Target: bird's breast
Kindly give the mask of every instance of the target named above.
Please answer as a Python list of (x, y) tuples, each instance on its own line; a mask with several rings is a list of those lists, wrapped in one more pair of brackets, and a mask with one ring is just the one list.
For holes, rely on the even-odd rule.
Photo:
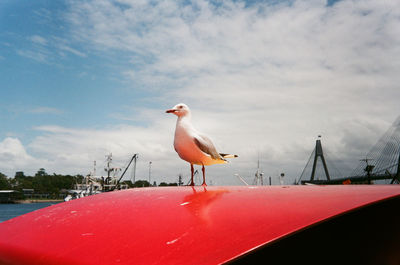
[(184, 160), (190, 163), (197, 164), (203, 164), (207, 158), (208, 156), (200, 150), (196, 144), (195, 144), (193, 136), (192, 136), (185, 130), (181, 128), (177, 128), (175, 133), (174, 146), (175, 149), (179, 156)]
[(200, 165), (210, 165), (214, 164), (225, 163), (225, 160), (218, 160), (214, 159), (209, 155), (200, 150), (200, 149), (195, 143), (193, 134), (195, 134), (195, 130), (191, 127), (190, 123), (183, 119), (178, 120), (175, 132), (174, 143), (174, 147), (180, 158), (190, 163)]

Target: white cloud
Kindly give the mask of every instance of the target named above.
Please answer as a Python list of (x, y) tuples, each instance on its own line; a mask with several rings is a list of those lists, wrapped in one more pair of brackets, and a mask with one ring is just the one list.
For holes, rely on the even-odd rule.
[[(131, 77), (134, 84), (140, 84), (147, 88), (163, 90), (170, 95), (192, 101), (196, 104), (220, 106), (222, 111), (229, 107), (246, 104), (281, 106), (285, 104), (292, 108), (308, 105), (313, 109), (319, 105), (325, 106), (333, 100), (342, 102), (339, 111), (348, 112), (354, 108), (351, 103), (357, 100), (364, 111), (382, 94), (377, 88), (393, 95), (400, 95), (393, 85), (400, 79), (396, 74), (399, 64), (397, 58), (400, 53), (399, 45), (400, 40), (394, 26), (398, 21), (396, 17), (399, 8), (390, 1), (384, 5), (369, 1), (352, 2), (343, 0), (332, 7), (327, 7), (324, 1), (297, 1), (292, 5), (283, 4), (272, 6), (261, 3), (247, 9), (242, 2), (224, 2), (219, 8), (205, 1), (197, 1), (191, 6), (169, 1), (136, 5), (128, 1), (122, 1), (128, 8), (123, 9), (119, 5), (102, 1), (83, 5), (73, 5), (71, 14), (75, 36), (98, 49), (117, 49), (131, 57), (132, 69), (125, 70), (125, 77)], [(337, 105), (328, 107), (329, 113), (338, 111)], [(137, 61), (141, 67), (136, 67)]]
[(48, 43), (46, 39), (38, 35), (34, 35), (30, 37), (30, 39), (33, 43), (43, 45), (45, 46)]
[(60, 172), (60, 165), (62, 165), (64, 172), (70, 172), (83, 174), (88, 173), (92, 168), (92, 163), (95, 159), (99, 167), (97, 171), (99, 175), (104, 174), (103, 170), (105, 155), (113, 152), (115, 165), (123, 166), (134, 153), (139, 153), (138, 174), (142, 179), (148, 177), (147, 165), (149, 161), (153, 161), (154, 165), (153, 171), (158, 177), (163, 176), (175, 181), (177, 172), (173, 170), (176, 158), (171, 143), (171, 135), (159, 132), (166, 131), (166, 123), (162, 124), (155, 124), (150, 128), (146, 128), (131, 126), (118, 126), (110, 128), (98, 129), (70, 129), (57, 126), (43, 126), (35, 128), (43, 134), (29, 144), (29, 150), (48, 161), (46, 170), (49, 172), (55, 171)]
[(14, 159), (14, 158), (19, 156), (24, 158), (28, 157), (28, 156), (23, 146), (20, 141), (16, 138), (7, 137), (1, 142), (0, 143), (0, 148), (1, 152), (0, 155), (2, 159)]
[[(32, 151), (43, 154), (56, 164), (72, 170), (78, 164), (83, 168), (86, 161), (110, 151), (126, 155), (130, 152), (137, 152), (153, 162), (155, 174), (171, 176), (182, 170), (188, 171), (187, 165), (178, 159), (171, 146), (175, 120), (162, 114), (162, 110), (154, 104), (169, 107), (183, 101), (193, 108), (193, 118), (198, 129), (212, 135), (221, 151), (238, 153), (240, 157), (229, 165), (209, 167), (210, 176), (225, 176), (221, 183), (226, 183), (235, 172), (251, 179), (256, 166), (257, 152), (261, 153), (262, 165), (267, 175), (276, 175), (284, 170), (290, 178), (298, 177), (313, 148), (316, 136), (322, 133), (324, 146), (345, 160), (357, 161), (379, 137), (399, 113), (400, 53), (400, 7), (396, 1), (340, 1), (329, 7), (325, 1), (294, 1), (272, 4), (261, 2), (248, 6), (242, 1), (226, 1), (216, 4), (201, 0), (190, 2), (164, 1), (103, 1), (70, 1), (69, 12), (66, 16), (70, 24), (70, 44), (82, 44), (85, 50), (103, 55), (124, 54), (115, 59), (114, 63), (121, 62), (121, 76), (131, 81), (131, 90), (140, 88), (158, 94), (153, 99), (154, 109), (145, 109), (135, 116), (150, 119), (146, 126), (124, 126), (98, 130), (39, 127), (44, 134), (36, 139), (28, 146)], [(55, 150), (66, 152), (66, 156), (47, 150), (49, 145), (56, 146)], [(112, 114), (125, 120), (125, 114)]]
[(34, 60), (41, 63), (48, 63), (49, 56), (43, 51), (22, 50), (21, 50), (17, 50), (17, 54), (24, 57)]
[(86, 54), (75, 49), (65, 45), (62, 45), (58, 47), (60, 48), (60, 49), (71, 53), (78, 56), (83, 57), (87, 57), (87, 55)]
[(66, 57), (66, 52), (70, 54), (84, 58), (87, 57), (86, 53), (72, 47), (70, 41), (67, 39), (56, 36), (50, 36), (47, 38), (37, 35), (33, 35), (28, 38), (32, 43), (32, 45), (29, 44), (29, 48), (19, 49), (16, 50), (17, 54), (24, 57), (34, 60), (41, 63), (54, 64), (59, 64), (59, 59)]
[(71, 53), (80, 57), (87, 57), (87, 55), (85, 53), (78, 50), (70, 46), (71, 44), (69, 40), (67, 39), (54, 36), (53, 37), (52, 39), (54, 47), (61, 52), (64, 51)]
[[(328, 8), (325, 1), (294, 1), (292, 5), (284, 2), (274, 5), (262, 2), (246, 8), (244, 2), (225, 1), (217, 6), (206, 1), (197, 1), (187, 4), (170, 1), (137, 4), (133, 1), (120, 1), (125, 7), (105, 1), (81, 5), (72, 2), (70, 18), (76, 39), (88, 43), (98, 50), (119, 50), (131, 57), (132, 68), (124, 71), (125, 77), (131, 78), (133, 86), (139, 84), (146, 88), (159, 90), (161, 103), (173, 105), (181, 100), (191, 105), (201, 122), (200, 127), (218, 137), (223, 146), (251, 156), (246, 162), (250, 163), (259, 148), (269, 160), (264, 162), (270, 171), (274, 166), (295, 173), (294, 167), (307, 158), (313, 147), (315, 137), (322, 132), (327, 145), (343, 156), (360, 155), (386, 127), (378, 127), (378, 133), (371, 134), (365, 126), (386, 124), (395, 118), (399, 110), (397, 102), (400, 92), (398, 88), (400, 64), (400, 27), (398, 18), (400, 8), (395, 1), (340, 1)], [(363, 141), (365, 146), (351, 145), (355, 141)]]
[(25, 170), (32, 171), (36, 170), (35, 173), (39, 168), (39, 164), (40, 164), (39, 160), (34, 158), (27, 153), (23, 145), (18, 138), (10, 137), (6, 137), (0, 144), (0, 171), (10, 177), (14, 176), (15, 172), (23, 169)]
[(37, 107), (30, 110), (29, 112), (39, 114), (46, 114), (44, 113), (51, 114), (61, 114), (64, 112), (60, 110), (59, 109), (50, 107), (40, 106), (41, 107)]

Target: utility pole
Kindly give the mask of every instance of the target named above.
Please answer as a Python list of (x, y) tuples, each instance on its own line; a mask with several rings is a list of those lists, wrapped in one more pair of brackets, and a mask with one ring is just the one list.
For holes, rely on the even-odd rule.
[(374, 160), (372, 159), (368, 159), (367, 157), (364, 159), (359, 160), (362, 161), (366, 162), (366, 166), (364, 170), (367, 174), (368, 184), (371, 184), (371, 173), (375, 166), (374, 165), (370, 165), (369, 166), (368, 161)]
[(151, 187), (151, 167), (152, 163), (150, 160), (149, 165), (149, 184)]
[(134, 167), (133, 171), (134, 169), (133, 174), (133, 180), (132, 184), (136, 183), (135, 182), (136, 172), (136, 165), (138, 157), (138, 154), (135, 154), (134, 159)]
[(133, 172), (132, 170), (131, 173), (130, 180), (133, 185), (136, 181), (136, 168), (137, 160), (139, 156), (139, 154), (137, 153), (135, 154), (134, 154), (131, 160), (128, 165), (128, 168), (132, 161), (134, 162), (133, 168)]

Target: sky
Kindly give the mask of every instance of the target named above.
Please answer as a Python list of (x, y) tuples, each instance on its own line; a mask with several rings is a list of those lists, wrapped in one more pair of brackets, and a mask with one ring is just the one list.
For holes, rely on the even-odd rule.
[(207, 1), (81, 0), (2, 0), (0, 5), (0, 171), (12, 178), (17, 170), (31, 176), (42, 167), (49, 173), (86, 175), (93, 170), (93, 161), (97, 162), (96, 175), (104, 174), (105, 156), (111, 152), (116, 166), (124, 167), (133, 154), (138, 153), (136, 179), (148, 179), (151, 160), (151, 181), (175, 182), (181, 173), (186, 183), (190, 174), (190, 165), (178, 157), (173, 147), (176, 116), (164, 112), (181, 101), (191, 107), (193, 124), (200, 131), (210, 136), (220, 152), (238, 154), (237, 158), (224, 165), (214, 165), (206, 168), (208, 183), (214, 185), (241, 185), (238, 174), (252, 184), (259, 159), (261, 171), (277, 185), (279, 173), (285, 173), (284, 182), (290, 184), (300, 176), (315, 145), (315, 141), (320, 134), (324, 150), (344, 173), (354, 168), (400, 113), (400, 7), (395, 0), (324, 1), (320, 0), (262, 1)]

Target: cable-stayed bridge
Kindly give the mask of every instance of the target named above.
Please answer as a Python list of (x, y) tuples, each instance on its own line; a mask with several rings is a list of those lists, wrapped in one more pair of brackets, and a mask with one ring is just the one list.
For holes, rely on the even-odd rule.
[(299, 179), (298, 184), (354, 184), (371, 184), (375, 181), (380, 180), (390, 180), (390, 184), (400, 183), (400, 116), (369, 151), (364, 159), (361, 159), (359, 163), (348, 176), (344, 176), (336, 166), (328, 159), (323, 151), (320, 136), (316, 142), (316, 145)]

